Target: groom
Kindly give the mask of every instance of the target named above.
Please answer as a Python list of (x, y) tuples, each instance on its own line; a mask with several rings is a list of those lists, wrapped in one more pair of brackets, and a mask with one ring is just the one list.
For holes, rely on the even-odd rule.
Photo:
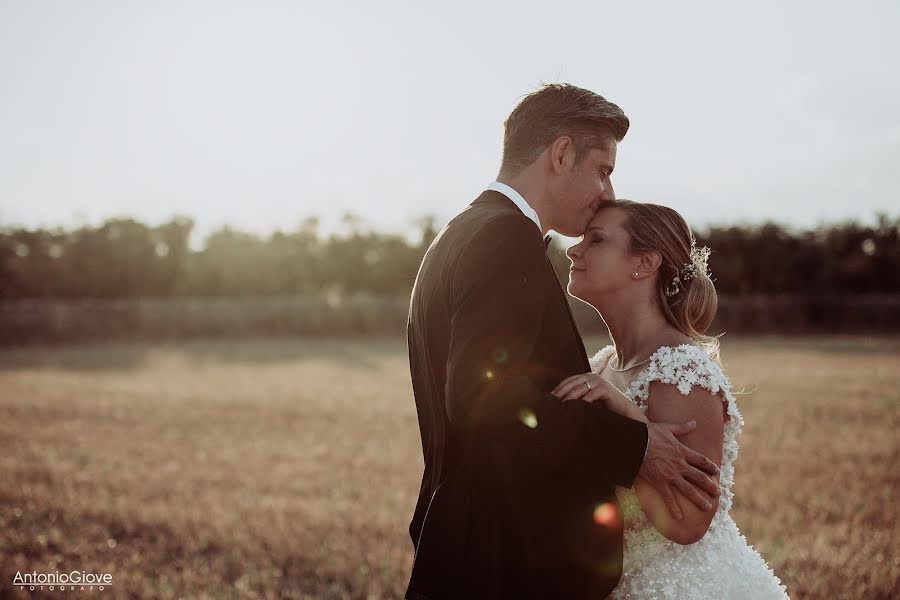
[(525, 97), (506, 120), (502, 163), (498, 179), (442, 230), (425, 254), (412, 293), (408, 325), (409, 360), (426, 468), (409, 530), (416, 553), (406, 599), (553, 599), (603, 598), (614, 588), (622, 571), (623, 525), (613, 487), (633, 485), (635, 477), (645, 478), (666, 498), (674, 519), (680, 516), (671, 488), (705, 509), (706, 494), (715, 495), (718, 487), (701, 470), (715, 474), (713, 463), (674, 439), (692, 429), (693, 423), (676, 425), (639, 422), (611, 413), (600, 402), (562, 401), (549, 393), (564, 378), (591, 370), (564, 293), (545, 253), (551, 229), (567, 236), (580, 236), (601, 204), (615, 197), (610, 181), (618, 145), (630, 123), (619, 107), (590, 91), (569, 85), (548, 85)]

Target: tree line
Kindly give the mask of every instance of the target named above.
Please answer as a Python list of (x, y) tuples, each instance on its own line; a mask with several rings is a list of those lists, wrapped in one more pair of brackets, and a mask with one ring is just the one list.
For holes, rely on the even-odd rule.
[[(277, 231), (265, 237), (225, 226), (209, 235), (199, 250), (191, 250), (189, 240), (194, 224), (189, 217), (177, 217), (156, 227), (127, 218), (108, 219), (100, 225), (65, 229), (7, 228), (0, 230), (0, 299), (46, 298), (70, 299), (193, 296), (260, 296), (330, 291), (343, 294), (397, 295), (409, 293), (424, 252), (438, 233), (433, 217), (418, 221), (416, 239), (369, 230), (350, 214), (344, 220), (347, 230), (340, 234), (320, 235), (317, 219), (310, 219), (291, 231)], [(798, 230), (772, 222), (754, 225), (713, 226), (695, 232), (700, 244), (714, 250), (709, 262), (719, 292), (736, 296), (785, 293), (819, 295), (890, 294), (900, 292), (900, 218), (879, 214), (874, 225), (851, 221)], [(548, 253), (562, 281), (567, 278), (568, 262), (563, 248), (554, 243)]]

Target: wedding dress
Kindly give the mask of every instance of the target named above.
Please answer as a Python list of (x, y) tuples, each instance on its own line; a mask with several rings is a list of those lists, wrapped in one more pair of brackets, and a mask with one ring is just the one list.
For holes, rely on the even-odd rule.
[[(738, 453), (737, 437), (743, 424), (729, 381), (721, 369), (701, 347), (686, 344), (673, 348), (664, 345), (654, 353), (648, 365), (624, 393), (646, 414), (648, 407), (648, 393), (652, 380), (674, 385), (686, 396), (694, 385), (702, 386), (715, 394), (721, 392), (730, 419), (725, 423), (722, 460), (719, 483), (720, 495), (718, 507), (706, 534), (695, 544), (683, 545), (670, 541), (657, 531), (643, 511), (634, 488), (617, 488), (616, 492), (625, 522), (623, 575), (609, 598), (618, 599), (763, 600), (788, 598), (785, 587), (754, 548), (746, 540), (729, 514), (732, 504), (733, 465)], [(614, 346), (606, 346), (590, 360), (593, 373), (599, 373), (614, 353)]]

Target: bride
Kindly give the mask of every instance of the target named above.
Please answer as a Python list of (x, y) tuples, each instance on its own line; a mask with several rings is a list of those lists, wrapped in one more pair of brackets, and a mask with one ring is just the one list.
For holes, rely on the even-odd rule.
[(610, 597), (625, 599), (787, 599), (785, 587), (740, 532), (731, 517), (733, 469), (738, 450), (736, 438), (744, 422), (718, 356), (718, 339), (705, 335), (717, 308), (717, 294), (706, 265), (709, 249), (697, 249), (689, 226), (676, 211), (663, 206), (618, 200), (601, 209), (590, 223), (582, 241), (566, 251), (571, 261), (569, 293), (596, 308), (608, 327), (613, 344), (602, 349), (591, 360), (592, 372), (571, 377), (561, 382), (553, 393), (561, 398), (604, 402), (612, 411), (641, 420), (676, 422), (696, 420), (697, 428), (681, 440), (720, 465), (719, 498), (709, 498), (716, 510), (704, 512), (675, 490), (671, 490), (682, 512), (682, 519), (672, 519), (660, 494), (639, 477), (632, 488), (616, 489), (622, 512), (625, 530), (623, 575)]

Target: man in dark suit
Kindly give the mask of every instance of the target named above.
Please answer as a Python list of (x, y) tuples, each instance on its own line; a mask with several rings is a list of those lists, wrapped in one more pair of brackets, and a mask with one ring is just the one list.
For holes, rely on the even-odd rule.
[(608, 411), (601, 403), (559, 399), (549, 393), (564, 378), (591, 370), (565, 295), (545, 253), (548, 230), (579, 237), (599, 207), (614, 196), (610, 181), (618, 145), (629, 127), (621, 109), (593, 92), (569, 85), (548, 85), (524, 98), (506, 121), (502, 166), (497, 180), (442, 230), (424, 256), (412, 293), (408, 326), (409, 361), (424, 454), (424, 472), (418, 502), (409, 528), (416, 556), (405, 598), (419, 600), (478, 598), (604, 598), (621, 576), (623, 532), (613, 487), (632, 485), (636, 476), (643, 477), (664, 495), (675, 518), (679, 517), (672, 486), (701, 507), (718, 486), (704, 473), (715, 473), (716, 465), (674, 439), (691, 430), (693, 424), (654, 424), (632, 420)]

